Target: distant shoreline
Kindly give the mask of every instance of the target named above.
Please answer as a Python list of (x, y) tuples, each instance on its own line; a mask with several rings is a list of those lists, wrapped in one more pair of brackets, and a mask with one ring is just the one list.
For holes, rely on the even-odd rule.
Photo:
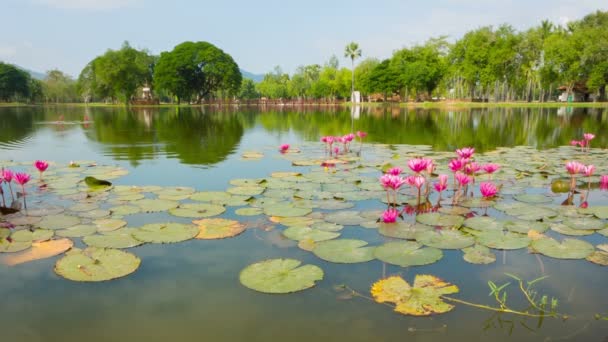
[[(360, 103), (359, 106), (364, 107), (389, 107), (412, 108), (421, 108), (456, 109), (479, 108), (549, 108), (572, 107), (595, 108), (608, 108), (608, 102), (574, 102), (570, 103), (558, 102), (477, 102), (455, 101), (439, 101), (437, 102), (410, 102), (404, 103), (382, 102), (368, 102)], [(341, 102), (331, 103), (323, 102), (302, 104), (291, 102), (286, 102), (283, 104), (243, 104), (227, 103), (181, 104), (139, 105), (132, 105), (129, 107), (138, 108), (159, 108), (188, 107), (210, 106), (251, 107), (281, 107), (288, 108), (311, 107), (315, 106), (322, 107), (337, 107), (335, 106), (350, 107), (353, 105), (349, 102)], [(77, 103), (41, 104), (10, 103), (0, 103), (0, 107), (115, 107), (120, 108), (126, 106), (123, 104), (88, 103), (90, 104)]]

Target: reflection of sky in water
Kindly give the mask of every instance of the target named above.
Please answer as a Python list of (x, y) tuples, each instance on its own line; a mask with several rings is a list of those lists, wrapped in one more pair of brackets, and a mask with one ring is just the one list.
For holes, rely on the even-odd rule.
[[(604, 290), (607, 279), (604, 268), (582, 261), (561, 261), (523, 251), (496, 252), (497, 262), (489, 265), (473, 265), (463, 262), (461, 251), (444, 251), (444, 258), (431, 266), (404, 268), (388, 265), (376, 260), (365, 264), (343, 265), (324, 262), (281, 237), (278, 228), (269, 232), (253, 228), (236, 238), (217, 241), (190, 241), (173, 245), (148, 245), (130, 250), (142, 258), (141, 268), (129, 277), (101, 284), (80, 284), (59, 279), (52, 270), (55, 259), (38, 261), (11, 268), (0, 266), (0, 332), (3, 341), (173, 341), (192, 340), (230, 341), (309, 340), (391, 341), (400, 340), (435, 341), (454, 340), (535, 341), (568, 337), (572, 341), (600, 341), (608, 335), (608, 323), (586, 319), (597, 313), (608, 313), (608, 307)], [(70, 126), (38, 125), (21, 140), (2, 141), (0, 159), (31, 160), (41, 158), (65, 162), (72, 160), (94, 160), (101, 164), (118, 164), (129, 169), (130, 174), (117, 180), (115, 184), (192, 186), (199, 190), (224, 190), (231, 179), (265, 177), (272, 171), (293, 169), (290, 163), (277, 155), (276, 148), (281, 142), (296, 145), (305, 140), (318, 141), (318, 135), (344, 133), (350, 122), (341, 123), (332, 117), (308, 126), (301, 125), (302, 118), (284, 113), (267, 113), (242, 119), (243, 131), (227, 154), (214, 164), (187, 164), (180, 162), (180, 150), (166, 152), (171, 140), (141, 141), (133, 140), (131, 144), (106, 142), (94, 139), (80, 125)], [(541, 292), (560, 298), (560, 311), (575, 314), (575, 318), (565, 322), (546, 319), (538, 329), (538, 321), (505, 315), (492, 319), (492, 313), (458, 305), (453, 312), (430, 318), (410, 318), (393, 313), (390, 308), (361, 299), (338, 300), (333, 285), (346, 284), (367, 295), (370, 284), (384, 276), (398, 273), (411, 283), (417, 273), (433, 274), (458, 285), (462, 291), (453, 297), (493, 305), (486, 283), (489, 279), (499, 283), (510, 281), (505, 271), (530, 279), (546, 274), (551, 277), (540, 284)], [(294, 294), (273, 296), (256, 293), (241, 286), (238, 281), (239, 271), (250, 263), (273, 257), (289, 257), (318, 265), (325, 271), (325, 278), (316, 288)], [(381, 121), (389, 117), (371, 120), (374, 114), (363, 112), (356, 124), (370, 131), (370, 141), (392, 142)], [(348, 226), (342, 232), (342, 238), (363, 238), (375, 246), (387, 240), (373, 230)], [(164, 220), (188, 222), (165, 214), (127, 216), (129, 227)], [(487, 124), (482, 114), (471, 121), (452, 121), (449, 127), (466, 129), (469, 125), (481, 129)], [(126, 149), (134, 147), (150, 149), (136, 164), (129, 160)], [(260, 161), (242, 161), (239, 155), (250, 150), (262, 151), (266, 156)], [(145, 128), (154, 132), (161, 117), (142, 116)], [(512, 283), (509, 301), (515, 307), (523, 304)], [(549, 134), (556, 142), (571, 131), (556, 135), (559, 126), (554, 122)], [(380, 203), (358, 202), (355, 209), (382, 208)], [(605, 238), (595, 235), (581, 238), (594, 244), (605, 243)], [(599, 117), (597, 142), (606, 141), (599, 131), (605, 128), (605, 118)], [(394, 125), (420, 128), (416, 122), (404, 121)], [(68, 113), (65, 119), (76, 120), (81, 112)], [(608, 202), (606, 196), (594, 194), (594, 201)], [(109, 115), (91, 108), (89, 116)], [(587, 129), (591, 123), (587, 117), (578, 127)], [(236, 218), (233, 207), (223, 217)], [(449, 113), (452, 118), (460, 117), (460, 113)], [(48, 122), (56, 113), (47, 114)], [(519, 132), (501, 132), (514, 136)]]

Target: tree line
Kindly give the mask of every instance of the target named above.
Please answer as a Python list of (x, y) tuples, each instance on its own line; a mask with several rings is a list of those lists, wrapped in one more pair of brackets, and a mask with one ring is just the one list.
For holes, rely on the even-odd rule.
[(556, 25), (546, 20), (525, 31), (517, 31), (510, 25), (480, 27), (469, 32), (451, 44), (446, 37), (431, 38), (426, 42), (397, 50), (387, 59), (366, 58), (356, 63), (363, 53), (356, 43), (346, 45), (344, 56), (351, 60), (351, 68), (340, 66), (337, 56), (333, 56), (325, 63), (300, 66), (290, 75), (277, 66), (258, 83), (243, 78), (236, 63), (229, 54), (207, 42), (183, 42), (172, 50), (156, 56), (143, 49), (135, 49), (125, 42), (119, 50), (110, 50), (88, 62), (76, 80), (58, 70), (50, 70), (42, 81), (34, 80), (25, 72), (11, 65), (0, 62), (0, 101), (61, 102), (128, 102), (139, 96), (143, 87), (150, 88), (156, 98), (164, 102), (201, 102), (208, 99), (258, 99), (263, 97), (272, 99), (349, 100), (352, 89), (359, 90), (367, 100), (423, 101), (433, 99), (467, 99), (475, 101), (553, 101), (559, 93), (578, 91), (590, 95), (595, 100), (605, 100), (608, 80), (608, 12), (598, 11), (564, 26)]

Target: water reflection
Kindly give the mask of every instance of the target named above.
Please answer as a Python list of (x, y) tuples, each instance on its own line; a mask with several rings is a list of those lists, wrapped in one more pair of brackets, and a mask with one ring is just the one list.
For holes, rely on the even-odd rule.
[[(501, 146), (530, 145), (539, 148), (546, 148), (568, 144), (571, 139), (582, 136), (583, 131), (596, 133), (595, 146), (608, 146), (608, 112), (603, 108), (489, 108), (467, 109), (411, 109), (395, 107), (372, 107), (358, 108), (353, 112), (348, 108), (326, 107), (304, 107), (300, 108), (282, 107), (263, 110), (246, 107), (133, 108), (93, 107), (28, 107), (24, 108), (0, 108), (0, 145), (6, 148), (23, 145), (38, 130), (47, 128), (57, 136), (62, 136), (73, 130), (82, 130), (87, 140), (99, 143), (103, 153), (117, 160), (128, 160), (134, 166), (147, 159), (153, 159), (161, 155), (179, 159), (182, 164), (211, 165), (222, 161), (237, 148), (244, 134), (255, 127), (260, 127), (267, 132), (274, 133), (294, 132), (300, 140), (317, 141), (321, 135), (336, 135), (358, 130), (369, 132), (366, 141), (379, 143), (432, 145), (436, 150), (452, 150), (460, 146), (474, 146), (481, 152)], [(89, 118), (92, 123), (83, 123), (83, 118)]]

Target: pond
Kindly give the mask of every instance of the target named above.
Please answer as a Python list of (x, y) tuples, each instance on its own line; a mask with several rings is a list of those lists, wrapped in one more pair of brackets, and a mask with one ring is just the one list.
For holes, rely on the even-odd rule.
[[(140, 263), (118, 257), (107, 263), (122, 264), (126, 276), (109, 281), (85, 282), (68, 280), (94, 278), (93, 266), (59, 263), (66, 254), (8, 266), (21, 252), (0, 254), (0, 330), (4, 341), (134, 341), (199, 340), (226, 341), (311, 340), (388, 341), (412, 339), (418, 341), (468, 340), (521, 341), (559, 340), (576, 341), (602, 341), (608, 338), (608, 300), (605, 294), (607, 277), (606, 256), (599, 248), (608, 248), (607, 193), (599, 188), (599, 175), (608, 174), (608, 108), (532, 108), (444, 109), (364, 108), (353, 113), (346, 108), (186, 108), (18, 107), (0, 109), (0, 166), (33, 174), (25, 190), (29, 216), (19, 213), (0, 217), (4, 222), (18, 222), (12, 232), (0, 230), (0, 243), (16, 231), (38, 228), (72, 241), (75, 249), (108, 242), (93, 239), (121, 232), (129, 236), (123, 250), (139, 258)], [(375, 303), (369, 288), (384, 277), (399, 276), (412, 285), (417, 275), (432, 275), (457, 286), (460, 292), (447, 294), (444, 304), (421, 306), (431, 311), (454, 305), (447, 313), (419, 317), (397, 313), (391, 303)], [(409, 175), (408, 160), (417, 157), (433, 158), (436, 169), (430, 181), (435, 183), (437, 174), (448, 174), (449, 185), (437, 207), (438, 195), (432, 190), (428, 204), (417, 207), (416, 192), (403, 185), (398, 200), (401, 208), (408, 208), (393, 226), (376, 222), (387, 205), (386, 195), (378, 179), (389, 166), (401, 166)], [(313, 287), (288, 294), (265, 294), (242, 285), (241, 271), (254, 263), (277, 258), (295, 259), (323, 270)], [(480, 171), (476, 180), (458, 199), (448, 164), (457, 148), (473, 146), (478, 164), (496, 163), (501, 166), (491, 180), (501, 186), (498, 199), (480, 200), (479, 184), (491, 178)], [(456, 301), (499, 307), (487, 283), (507, 284), (507, 307), (535, 314), (510, 273), (528, 281), (547, 276), (532, 285), (537, 304), (547, 295), (547, 313), (542, 317), (501, 314)], [(350, 151), (332, 155), (319, 139), (359, 131), (367, 132), (365, 139), (352, 141)], [(592, 177), (576, 177), (576, 194), (569, 197), (569, 176), (564, 165), (570, 159), (597, 166)], [(427, 250), (419, 265), (386, 246)], [(191, 224), (193, 220), (220, 218), (239, 221), (229, 230), (209, 226), (229, 222), (205, 220), (209, 231)], [(88, 176), (109, 180), (114, 186), (94, 191), (81, 180)], [(596, 134), (587, 152), (569, 143), (589, 132)], [(358, 252), (329, 242), (350, 239), (369, 244)], [(45, 159), (51, 163), (41, 182), (31, 162)], [(552, 298), (558, 299), (559, 318), (549, 317)], [(545, 246), (547, 242), (576, 240), (577, 246)], [(466, 262), (462, 248), (477, 245)], [(280, 144), (290, 144), (286, 154), (279, 153)], [(25, 247), (37, 248), (30, 235)], [(592, 250), (599, 264), (589, 261)], [(99, 256), (93, 264), (107, 262)]]

